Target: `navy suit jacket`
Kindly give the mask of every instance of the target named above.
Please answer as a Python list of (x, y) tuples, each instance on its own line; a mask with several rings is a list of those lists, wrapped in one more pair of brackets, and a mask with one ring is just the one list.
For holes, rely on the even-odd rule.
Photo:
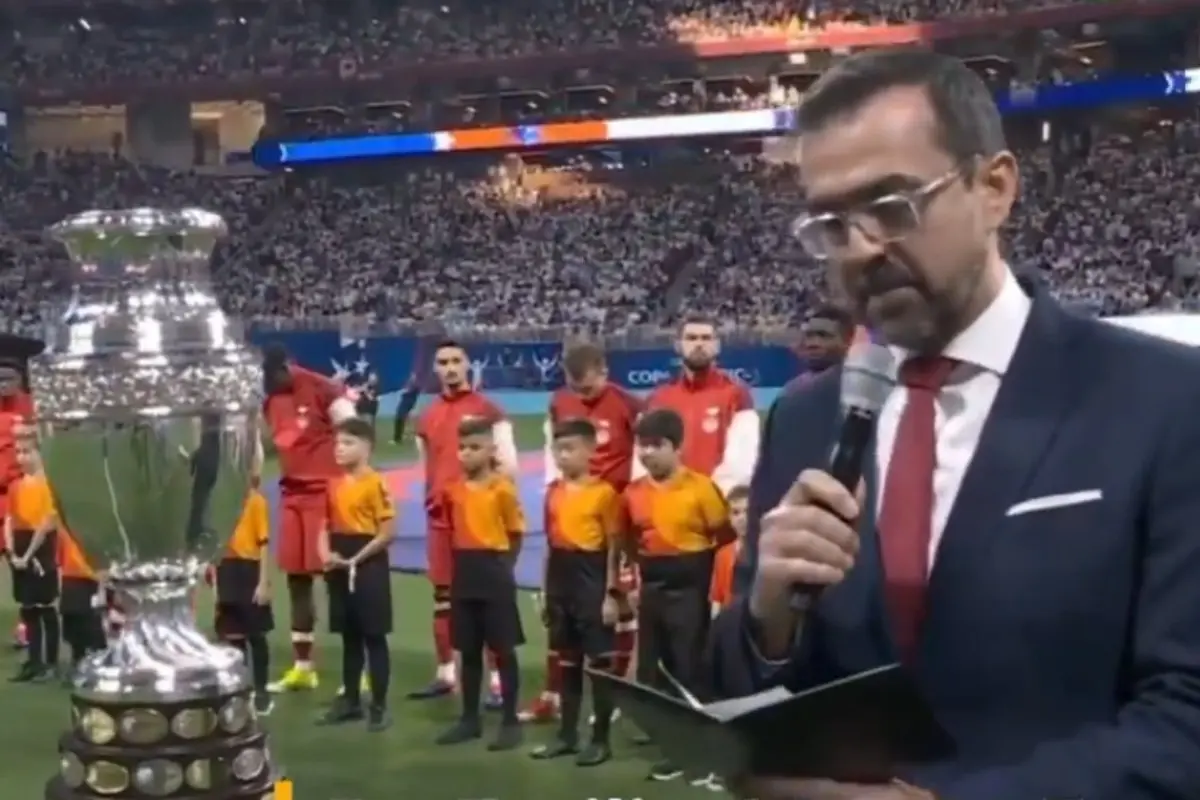
[[(954, 762), (915, 766), (899, 776), (945, 800), (1195, 800), (1200, 797), (1200, 352), (1071, 314), (1036, 290), (1030, 316), (944, 530), (930, 579), (928, 612), (912, 673), (960, 751)], [(797, 690), (898, 660), (882, 598), (880, 551), (875, 525), (874, 458), (871, 453), (859, 559), (842, 584), (825, 591), (813, 610), (787, 664), (768, 666), (751, 646), (744, 595), (714, 623), (711, 657), (715, 685), (721, 696), (742, 696), (778, 684)], [(751, 492), (746, 575), (752, 576), (760, 516), (776, 504), (802, 469), (824, 468), (839, 424), (837, 371), (777, 401), (769, 414)], [(1096, 489), (1102, 500), (1006, 517), (1006, 511), (1023, 500)]]

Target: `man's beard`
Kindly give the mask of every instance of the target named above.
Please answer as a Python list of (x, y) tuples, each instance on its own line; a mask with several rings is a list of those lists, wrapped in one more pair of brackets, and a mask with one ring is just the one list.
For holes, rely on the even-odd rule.
[(685, 356), (683, 360), (684, 367), (693, 372), (701, 372), (712, 367), (715, 360), (705, 355), (699, 356)]

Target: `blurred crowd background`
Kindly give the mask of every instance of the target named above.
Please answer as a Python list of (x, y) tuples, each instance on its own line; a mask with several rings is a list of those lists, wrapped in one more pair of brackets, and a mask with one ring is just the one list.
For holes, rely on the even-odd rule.
[[(248, 154), (256, 141), (386, 132), (795, 105), (820, 69), (861, 44), (920, 39), (967, 59), (1003, 98), (1053, 85), (1199, 66), (1198, 7), (1184, 0), (1066, 3), (1062, 0), (421, 0), (174, 0), (9, 0), (0, 11), (0, 109), (4, 115), (0, 195), (0, 327), (38, 329), (68, 277), (64, 253), (42, 234), (47, 225), (84, 208), (199, 205), (220, 212), (231, 226), (213, 267), (227, 309), (266, 325), (368, 328), (440, 325), (515, 335), (566, 329), (651, 338), (687, 311), (706, 311), (743, 336), (787, 336), (824, 297), (824, 277), (788, 230), (802, 206), (786, 141), (749, 137), (655, 142), (577, 150), (437, 156), (271, 171), (257, 168)], [(1194, 306), (1200, 286), (1200, 107), (1184, 93), (1149, 105), (1123, 102), (1010, 117), (1010, 138), (1023, 166), (1023, 195), (1007, 237), (1012, 264), (1041, 274), (1062, 298), (1100, 314)]]

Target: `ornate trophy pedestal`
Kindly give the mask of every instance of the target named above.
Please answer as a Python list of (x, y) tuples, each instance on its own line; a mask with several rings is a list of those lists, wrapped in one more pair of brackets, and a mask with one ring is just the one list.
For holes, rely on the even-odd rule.
[(106, 650), (87, 657), (73, 676), (71, 730), (59, 739), (60, 771), (46, 786), (46, 800), (223, 800), (272, 798), (275, 775), (265, 735), (253, 710), (251, 680), (239, 652), (211, 642), (197, 629), (190, 596), (204, 569), (221, 552), (240, 516), (254, 471), (258, 469), (261, 380), (258, 358), (242, 344), (241, 331), (219, 310), (208, 279), (207, 261), (225, 226), (218, 216), (198, 210), (89, 211), (58, 223), (51, 231), (67, 248), (75, 269), (75, 294), (44, 355), (30, 364), (39, 448), (63, 528), (68, 529), (96, 571), (103, 571), (127, 618), (123, 629)]

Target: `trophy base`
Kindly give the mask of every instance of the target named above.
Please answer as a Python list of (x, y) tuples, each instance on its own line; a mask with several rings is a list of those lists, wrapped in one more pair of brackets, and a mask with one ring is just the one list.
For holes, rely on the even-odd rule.
[[(173, 800), (274, 800), (273, 786), (269, 785), (265, 790), (248, 788), (197, 793), (190, 792), (172, 795)], [(68, 788), (61, 777), (56, 777), (47, 782), (44, 794), (45, 800), (109, 800), (112, 795), (101, 795), (85, 790), (75, 790)], [(146, 795), (121, 795), (125, 797), (150, 797)]]
[(71, 729), (59, 739), (59, 774), (46, 785), (46, 800), (229, 800), (273, 798), (276, 773), (253, 703), (253, 692), (242, 655), (233, 649), (210, 643), (196, 627), (186, 580), (164, 580), (137, 585), (119, 584), (129, 611), (124, 629), (106, 650), (86, 658), (72, 677)]
[[(116, 741), (101, 745), (88, 740), (78, 729), (65, 734), (59, 740), (60, 772), (46, 786), (45, 800), (99, 800), (103, 798), (170, 798), (174, 800), (237, 800), (248, 798), (271, 800), (277, 772), (272, 763), (265, 732), (258, 729), (251, 718), (237, 734), (226, 734), (219, 722), (204, 736), (194, 736), (206, 730), (202, 727), (183, 728), (177, 725), (158, 742), (142, 745)], [(157, 718), (177, 720), (208, 711), (192, 704), (187, 708), (149, 710), (143, 707), (116, 712), (113, 716), (122, 722), (149, 711)], [(128, 733), (137, 729), (132, 726), (123, 726)], [(225, 699), (237, 703), (242, 697)], [(196, 738), (186, 738), (178, 733), (185, 733)]]

